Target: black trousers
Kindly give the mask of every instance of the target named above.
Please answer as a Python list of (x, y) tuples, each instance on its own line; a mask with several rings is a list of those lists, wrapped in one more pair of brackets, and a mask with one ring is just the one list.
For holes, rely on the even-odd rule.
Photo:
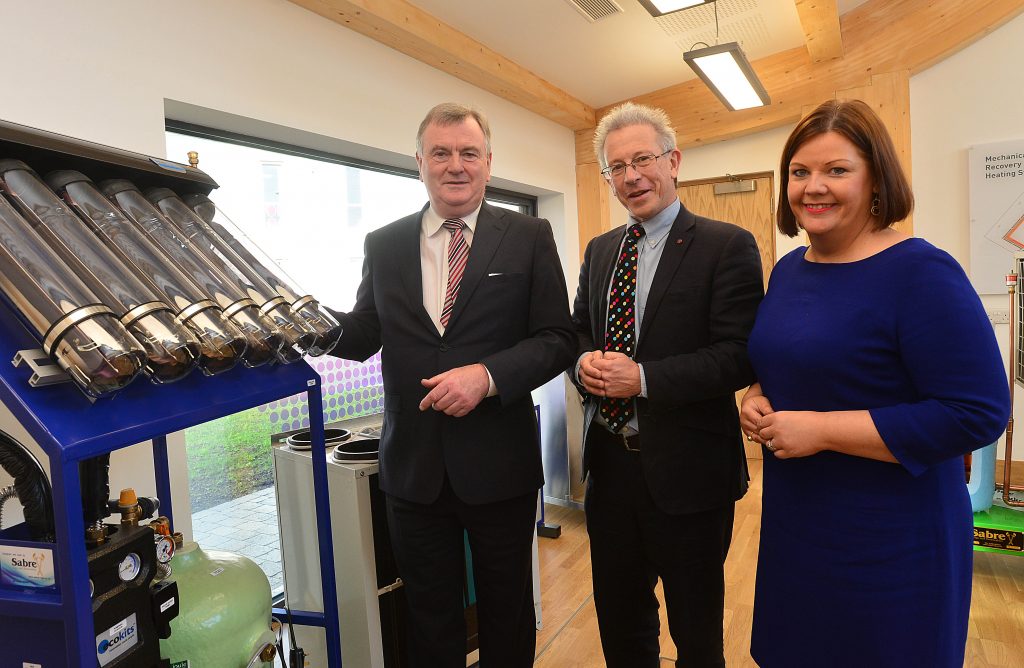
[(405, 585), (409, 611), (409, 657), (412, 668), (464, 668), (466, 664), (466, 635), (463, 592), (465, 572), (464, 529), (469, 538), (477, 599), (478, 632), (481, 668), (519, 668), (533, 665), (536, 642), (536, 626), (532, 586), (532, 542), (536, 526), (537, 492), (491, 504), (469, 505), (457, 499), (446, 478), (440, 497), (432, 504), (418, 504), (387, 495), (389, 526), (399, 573)]
[(708, 511), (682, 515), (667, 514), (658, 509), (649, 492), (641, 468), (643, 445), (641, 433), (640, 452), (626, 451), (620, 439), (596, 423), (588, 431), (589, 478), (585, 504), (588, 532), (590, 539), (595, 601), (603, 650), (608, 668), (656, 668), (659, 664), (659, 638), (660, 624), (655, 587), (659, 576), (663, 584), (670, 633), (678, 651), (677, 666), (688, 668), (720, 668), (725, 666), (723, 647), (724, 563), (730, 545), (734, 515), (734, 504)]

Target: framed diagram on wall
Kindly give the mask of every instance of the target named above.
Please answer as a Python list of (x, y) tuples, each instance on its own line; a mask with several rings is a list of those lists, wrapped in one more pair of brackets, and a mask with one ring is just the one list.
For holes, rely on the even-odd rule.
[(1024, 253), (1024, 140), (1013, 140), (974, 146), (969, 149), (970, 245), (971, 250), (970, 275), (972, 283), (979, 294), (1006, 294), (1005, 276), (1014, 265), (1014, 254)]

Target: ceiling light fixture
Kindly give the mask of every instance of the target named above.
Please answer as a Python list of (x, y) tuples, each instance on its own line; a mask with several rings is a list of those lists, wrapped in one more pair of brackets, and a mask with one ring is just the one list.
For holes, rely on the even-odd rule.
[(674, 12), (715, 1), (713, 0), (638, 0), (641, 5), (654, 17), (659, 17)]
[(732, 111), (770, 105), (770, 98), (737, 42), (731, 42), (724, 44), (691, 50), (684, 53), (684, 60), (723, 103)]

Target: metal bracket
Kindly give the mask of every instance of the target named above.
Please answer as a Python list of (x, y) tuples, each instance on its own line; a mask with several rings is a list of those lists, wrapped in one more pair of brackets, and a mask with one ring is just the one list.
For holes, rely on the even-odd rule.
[(750, 192), (756, 191), (756, 180), (752, 179), (735, 179), (728, 182), (720, 183), (715, 183), (713, 188), (714, 194), (719, 196), (731, 194)]
[(38, 387), (71, 381), (71, 377), (51, 360), (42, 349), (18, 350), (12, 362), (13, 366), (18, 367), (24, 364), (33, 372), (28, 382), (31, 387)]
[(397, 589), (405, 585), (401, 578), (396, 578), (396, 580), (391, 584), (385, 586), (378, 589), (378, 596), (388, 593)]

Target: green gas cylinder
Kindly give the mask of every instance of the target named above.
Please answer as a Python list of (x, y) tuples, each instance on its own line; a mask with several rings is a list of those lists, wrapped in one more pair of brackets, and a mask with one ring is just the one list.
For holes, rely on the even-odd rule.
[[(265, 648), (275, 643), (275, 635), (271, 628), (271, 589), (266, 575), (252, 560), (237, 554), (213, 550), (205, 551), (193, 542), (188, 542), (176, 551), (171, 562), (171, 579), (177, 582), (180, 603), (178, 616), (170, 622), (171, 637), (160, 641), (161, 658), (169, 659), (173, 668), (252, 668), (272, 665), (273, 653)], [(264, 660), (259, 659), (262, 651)]]

